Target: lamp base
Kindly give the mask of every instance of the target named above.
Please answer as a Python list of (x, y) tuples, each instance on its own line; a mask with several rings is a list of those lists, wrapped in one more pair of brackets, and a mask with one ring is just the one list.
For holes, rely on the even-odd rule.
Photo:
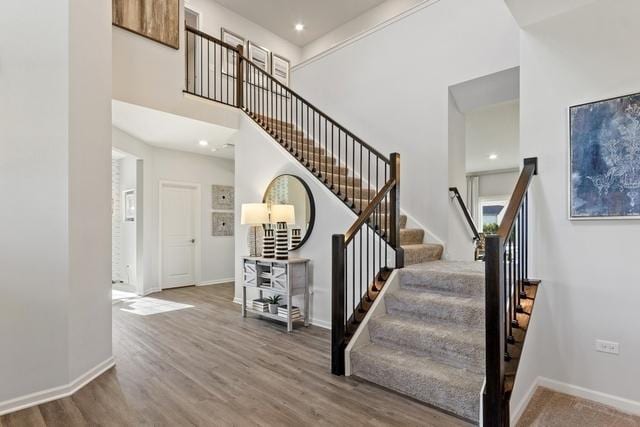
[(262, 226), (251, 226), (249, 231), (247, 240), (249, 252), (249, 256), (254, 257), (260, 257), (262, 254), (263, 241), (264, 235), (264, 231)]

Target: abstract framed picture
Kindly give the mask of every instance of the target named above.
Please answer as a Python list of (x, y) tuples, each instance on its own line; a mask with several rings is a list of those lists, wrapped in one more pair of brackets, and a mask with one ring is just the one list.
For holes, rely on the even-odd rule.
[(640, 219), (640, 93), (569, 107), (569, 116), (570, 147), (569, 154), (569, 220), (589, 219)]
[[(236, 73), (236, 53), (228, 54), (227, 49), (222, 49), (222, 73), (235, 77)], [(245, 39), (237, 34), (225, 28), (221, 28), (221, 40), (230, 45), (236, 47), (239, 45), (245, 46)]]
[(180, 4), (179, 0), (112, 0), (112, 24), (116, 26), (132, 32), (175, 49), (179, 49), (180, 38), (179, 31)]

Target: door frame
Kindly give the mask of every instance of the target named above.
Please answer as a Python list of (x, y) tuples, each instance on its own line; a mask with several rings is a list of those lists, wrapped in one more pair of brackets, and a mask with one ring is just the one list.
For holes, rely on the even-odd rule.
[(194, 287), (200, 283), (201, 273), (201, 243), (202, 231), (201, 224), (202, 220), (201, 203), (201, 185), (197, 183), (177, 181), (159, 180), (159, 202), (158, 206), (159, 210), (159, 260), (158, 279), (160, 291), (164, 289), (164, 282), (163, 269), (164, 265), (163, 256), (163, 191), (165, 187), (181, 187), (195, 190), (194, 208), (195, 212), (194, 225), (195, 242), (194, 249)]

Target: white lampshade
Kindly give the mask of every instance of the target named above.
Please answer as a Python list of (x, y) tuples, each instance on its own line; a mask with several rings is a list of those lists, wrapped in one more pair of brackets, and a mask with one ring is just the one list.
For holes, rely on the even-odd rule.
[(263, 203), (247, 203), (241, 205), (241, 224), (246, 225), (258, 225), (265, 224), (269, 223), (269, 212), (267, 204)]
[(271, 205), (271, 223), (275, 223), (284, 222), (291, 225), (295, 224), (295, 210), (294, 205)]

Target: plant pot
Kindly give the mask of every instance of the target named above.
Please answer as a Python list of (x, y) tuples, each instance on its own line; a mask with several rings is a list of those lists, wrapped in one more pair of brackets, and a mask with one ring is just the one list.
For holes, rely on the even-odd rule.
[(269, 304), (269, 312), (272, 314), (277, 314), (278, 312), (278, 304)]

